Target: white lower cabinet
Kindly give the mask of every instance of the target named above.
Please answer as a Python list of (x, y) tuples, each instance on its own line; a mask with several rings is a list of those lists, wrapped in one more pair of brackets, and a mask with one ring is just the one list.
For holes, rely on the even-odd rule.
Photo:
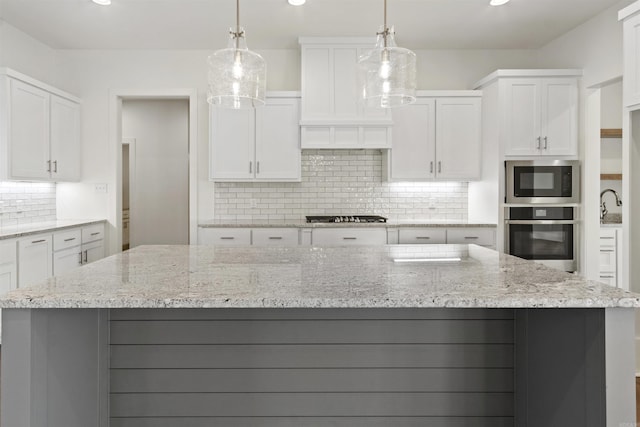
[(53, 235), (53, 275), (59, 275), (85, 264), (95, 261), (104, 257), (105, 253), (104, 248), (104, 226), (99, 224), (57, 232)]
[[(4, 293), (17, 288), (17, 250), (16, 241), (12, 239), (6, 241), (0, 242), (0, 293)], [(1, 330), (1, 314), (0, 312), (0, 332)]]
[(447, 229), (447, 244), (474, 244), (482, 246), (493, 247), (495, 246), (495, 229), (491, 228), (473, 227), (461, 227), (457, 228), (451, 228)]
[(202, 245), (223, 246), (242, 246), (251, 244), (251, 229), (247, 228), (200, 228), (198, 237), (199, 241), (198, 243)]
[(387, 243), (387, 235), (386, 228), (319, 228), (312, 231), (312, 244), (319, 246), (345, 246), (368, 245), (383, 245)]
[(257, 228), (252, 230), (252, 245), (257, 246), (295, 246), (299, 245), (299, 233), (297, 228)]
[(17, 287), (17, 265), (16, 240), (10, 240), (5, 242), (0, 242), (0, 293), (4, 293)]
[(622, 243), (622, 236), (621, 229), (613, 228), (601, 228), (600, 233), (600, 253), (599, 280), (611, 286), (618, 287), (618, 272), (623, 268), (621, 264), (622, 260), (620, 255)]
[(53, 275), (52, 255), (53, 243), (53, 239), (51, 234), (35, 234), (18, 240), (18, 287), (26, 286), (46, 280)]
[(446, 243), (447, 235), (446, 229), (442, 228), (402, 228), (398, 230), (398, 244), (442, 244)]

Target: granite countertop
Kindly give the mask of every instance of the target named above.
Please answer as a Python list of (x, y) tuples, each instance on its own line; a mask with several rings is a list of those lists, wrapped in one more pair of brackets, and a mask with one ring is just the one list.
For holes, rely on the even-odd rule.
[(390, 245), (385, 246), (333, 247), (262, 247), (144, 246), (97, 261), (33, 287), (18, 289), (0, 296), (0, 308), (341, 308), (434, 307), (511, 307), (518, 308), (571, 307), (640, 307), (640, 296), (535, 263), (474, 245)]
[(54, 231), (86, 225), (101, 223), (107, 221), (103, 219), (88, 220), (60, 220), (37, 223), (26, 224), (8, 227), (0, 227), (0, 240), (15, 238), (44, 232)]
[(379, 228), (382, 227), (387, 228), (408, 227), (449, 227), (453, 228), (460, 227), (472, 227), (495, 228), (497, 224), (479, 223), (473, 223), (458, 221), (429, 221), (410, 220), (406, 221), (391, 221), (384, 223), (380, 222), (372, 223), (357, 223), (353, 222), (331, 223), (281, 222), (283, 223), (265, 223), (227, 222), (223, 223), (215, 221), (209, 221), (201, 222), (198, 226), (202, 228), (312, 228), (365, 227)]

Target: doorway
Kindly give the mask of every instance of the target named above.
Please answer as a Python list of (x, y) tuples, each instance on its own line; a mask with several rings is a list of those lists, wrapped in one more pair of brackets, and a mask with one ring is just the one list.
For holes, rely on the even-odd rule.
[(131, 99), (122, 102), (122, 213), (122, 250), (146, 244), (189, 244), (189, 101), (184, 99)]

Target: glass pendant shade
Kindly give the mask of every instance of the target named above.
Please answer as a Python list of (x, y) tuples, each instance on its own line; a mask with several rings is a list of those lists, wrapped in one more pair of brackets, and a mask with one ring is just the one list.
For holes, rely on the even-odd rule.
[(208, 57), (208, 89), (207, 100), (210, 104), (226, 108), (252, 108), (257, 106), (264, 105), (266, 88), (266, 62), (260, 55), (247, 49), (243, 28), (238, 28), (237, 31), (230, 30), (231, 37), (227, 48), (216, 51)]
[(385, 29), (378, 34), (376, 45), (374, 49), (360, 56), (358, 63), (358, 72), (362, 90), (362, 98), (366, 107), (373, 107), (390, 108), (409, 104), (415, 101), (416, 87), (416, 54), (408, 49), (397, 47), (394, 38), (393, 28)]

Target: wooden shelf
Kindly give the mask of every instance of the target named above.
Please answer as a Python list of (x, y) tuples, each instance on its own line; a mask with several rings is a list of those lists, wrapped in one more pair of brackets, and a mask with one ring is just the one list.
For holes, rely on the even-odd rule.
[(622, 138), (622, 129), (601, 129), (601, 138)]
[(600, 179), (603, 180), (622, 180), (622, 174), (600, 174)]

